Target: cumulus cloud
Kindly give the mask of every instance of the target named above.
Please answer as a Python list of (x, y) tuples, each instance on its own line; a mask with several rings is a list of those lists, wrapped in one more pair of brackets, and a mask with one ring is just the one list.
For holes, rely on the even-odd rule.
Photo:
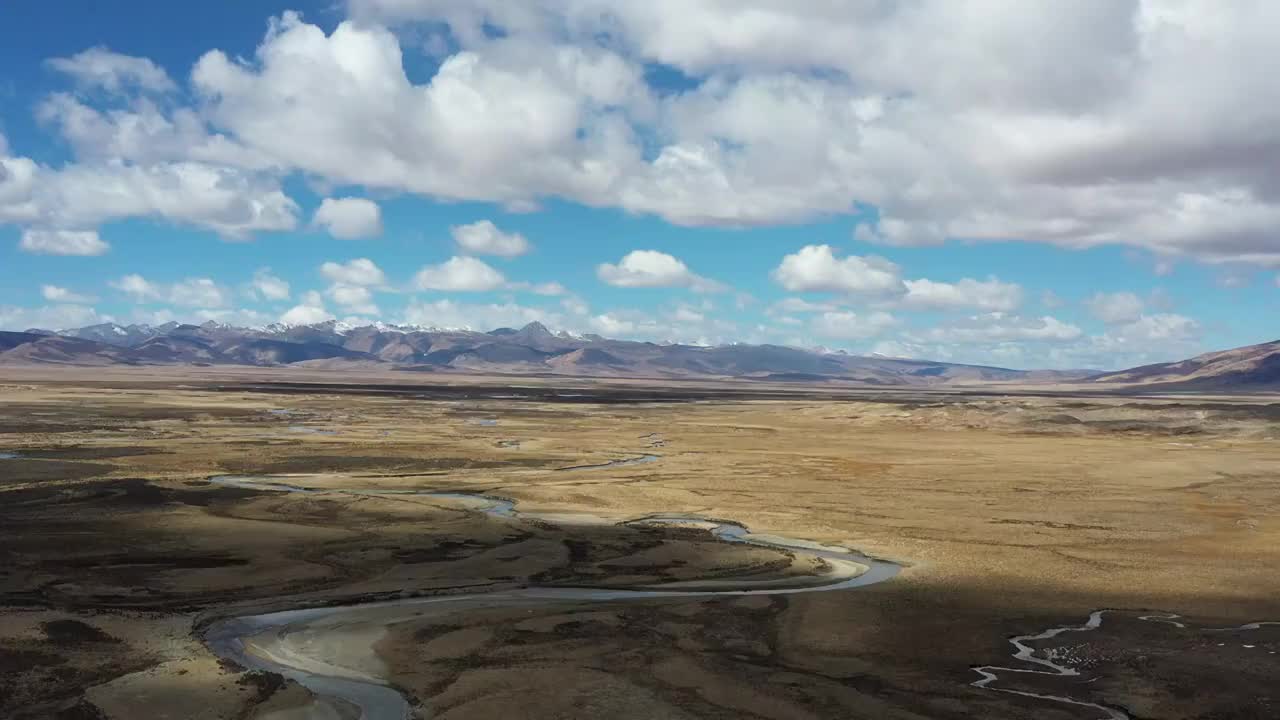
[(23, 331), (29, 329), (57, 330), (80, 327), (109, 321), (111, 317), (100, 315), (94, 308), (81, 304), (58, 304), (32, 308), (28, 308), (0, 305), (0, 330)]
[[(860, 230), (861, 237), (896, 244), (932, 244), (948, 238), (1032, 240), (1072, 246), (1119, 243), (1208, 259), (1247, 258), (1280, 263), (1270, 231), (1278, 217), (1276, 161), (1280, 150), (1280, 90), (1239, 68), (1275, 65), (1280, 51), (1266, 30), (1280, 21), (1280, 9), (1266, 3), (1222, 5), (1208, 0), (1062, 3), (1049, 6), (986, 2), (975, 5), (938, 0), (900, 4), (659, 1), (621, 4), (592, 0), (539, 0), (514, 6), (500, 1), (415, 3), (402, 0), (352, 0), (352, 14), (368, 23), (429, 22), (446, 24), (463, 51), (486, 59), (504, 45), (590, 47), (602, 35), (628, 64), (659, 63), (675, 67), (699, 82), (696, 88), (662, 100), (658, 136), (667, 139), (651, 156), (612, 154), (627, 163), (625, 178), (597, 200), (690, 223), (767, 222), (876, 205), (881, 220)], [(632, 122), (648, 117), (636, 109)]]
[(506, 283), (503, 274), (482, 261), (468, 256), (454, 256), (444, 263), (424, 266), (414, 277), (414, 286), (421, 290), (430, 290), (472, 292), (490, 291), (504, 287)]
[(132, 297), (135, 302), (143, 302), (160, 297), (161, 293), (159, 288), (139, 274), (129, 274), (117, 280), (107, 283), (112, 287)]
[(308, 325), (323, 322), (334, 319), (334, 316), (325, 309), (322, 296), (317, 291), (308, 291), (303, 295), (299, 304), (290, 309), (280, 316), (279, 322), (288, 325)]
[(904, 281), (908, 292), (902, 301), (905, 307), (925, 309), (972, 308), (991, 311), (1011, 311), (1017, 309), (1023, 302), (1023, 290), (1019, 284), (1002, 282), (993, 277), (985, 281), (964, 278), (955, 283), (937, 282), (926, 279)]
[(896, 318), (885, 312), (875, 312), (864, 315), (849, 311), (828, 311), (814, 317), (811, 324), (813, 332), (821, 337), (844, 340), (859, 340), (877, 336), (897, 324)]
[(381, 286), (386, 285), (386, 277), (382, 270), (371, 260), (367, 258), (357, 258), (346, 263), (326, 262), (321, 265), (320, 271), (323, 276), (334, 283), (355, 286)]
[(84, 304), (94, 302), (96, 298), (78, 293), (63, 287), (45, 284), (41, 286), (41, 293), (43, 298), (48, 301), (58, 303), (65, 303)]
[(47, 126), (56, 129), (81, 163), (128, 163), (143, 166), (186, 161), (202, 163), (247, 171), (269, 171), (281, 169), (279, 164), (266, 155), (251, 149), (224, 134), (212, 130), (196, 108), (156, 102), (148, 97), (132, 97), (105, 107), (94, 107), (87, 99), (68, 93), (52, 93), (36, 106), (36, 117)]
[(511, 303), (493, 303), (483, 304), (463, 303), (448, 299), (442, 299), (433, 302), (411, 301), (405, 310), (403, 321), (407, 324), (434, 327), (486, 331), (501, 327), (520, 327), (534, 321), (540, 322), (552, 329), (565, 329), (566, 325), (562, 315), (553, 311)]
[(1143, 315), (1145, 304), (1142, 299), (1132, 292), (1118, 292), (1112, 293), (1098, 292), (1091, 296), (1085, 301), (1085, 305), (1093, 316), (1109, 325), (1131, 323), (1137, 320)]
[(206, 308), (221, 308), (230, 304), (231, 292), (210, 278), (188, 278), (171, 284), (155, 283), (148, 280), (140, 274), (130, 274), (108, 283), (111, 287), (129, 296), (138, 303), (161, 302), (185, 307)]
[[(1280, 49), (1267, 31), (1280, 21), (1274, 4), (1159, 0), (1022, 5), (984, 0), (977, 6), (940, 0), (905, 3), (779, 3), (774, 0), (614, 3), (597, 0), (534, 0), (530, 2), (353, 0), (350, 20), (327, 32), (290, 12), (276, 19), (249, 62), (208, 51), (192, 69), (193, 107), (134, 99), (118, 114), (89, 111), (73, 97), (52, 103), (85, 166), (22, 168), (42, 176), (34, 195), (0, 207), (5, 222), (83, 228), (121, 217), (160, 217), (236, 236), (292, 226), (296, 209), (278, 187), (281, 174), (298, 170), (334, 186), (352, 185), (524, 208), (550, 197), (660, 216), (676, 223), (738, 226), (787, 222), (876, 208), (876, 221), (858, 226), (859, 239), (916, 246), (956, 239), (1047, 242), (1069, 247), (1120, 244), (1146, 248), (1162, 258), (1280, 265), (1273, 229), (1280, 220), (1280, 88), (1239, 67), (1270, 67), (1280, 60)], [(98, 49), (52, 62), (79, 82), (125, 95), (163, 90), (173, 84), (153, 62)], [(408, 77), (398, 22), (422, 22), (432, 37), (449, 32), (436, 73), (422, 82)], [(648, 84), (645, 70), (656, 62), (684, 72), (692, 86), (674, 94)], [(81, 191), (93, 202), (70, 202)]]
[(95, 256), (104, 254), (110, 249), (110, 245), (101, 239), (96, 231), (47, 230), (29, 229), (22, 232), (19, 248), (27, 253), (69, 256)]
[(325, 198), (313, 216), (313, 225), (326, 229), (334, 237), (340, 239), (359, 239), (379, 236), (383, 231), (380, 207), (376, 203), (365, 198), (350, 197), (348, 198)]
[(461, 250), (472, 255), (493, 255), (503, 257), (517, 257), (530, 252), (531, 245), (523, 235), (501, 231), (490, 220), (482, 220), (478, 222), (451, 227), (451, 235)]
[(613, 338), (705, 346), (719, 345), (735, 342), (760, 342), (765, 339), (752, 331), (746, 330), (737, 324), (711, 315), (703, 309), (685, 304), (678, 304), (655, 312), (649, 312), (625, 309), (615, 309), (586, 318), (587, 329), (594, 333)]
[(190, 278), (171, 285), (168, 290), (168, 301), (176, 305), (209, 308), (221, 307), (229, 303), (229, 293), (210, 278)]
[[(260, 327), (271, 321), (269, 316), (256, 310), (245, 308), (227, 308), (223, 309), (198, 309), (184, 314), (190, 322), (201, 323), (210, 321), (242, 327)], [(171, 313), (170, 319), (177, 317)]]
[(683, 287), (700, 292), (713, 292), (723, 290), (722, 284), (694, 273), (680, 260), (672, 255), (652, 250), (636, 250), (628, 253), (616, 264), (604, 263), (597, 266), (597, 275), (603, 282), (617, 287), (632, 288)]
[(347, 312), (362, 315), (377, 315), (380, 311), (378, 307), (374, 302), (372, 294), (367, 287), (341, 284), (335, 284), (326, 291), (327, 295)]
[(288, 300), (290, 296), (290, 283), (272, 274), (269, 268), (259, 268), (254, 274), (251, 285), (254, 291), (264, 299), (270, 301)]
[[(645, 92), (641, 68), (600, 47), (519, 43), (501, 44), (482, 52), (464, 51), (445, 58), (429, 82), (414, 85), (405, 74), (401, 45), (393, 32), (376, 24), (343, 22), (330, 35), (287, 12), (273, 26), (250, 65), (214, 50), (198, 60), (191, 77), (215, 124), (288, 165), (341, 183), (398, 189), (435, 196), (525, 204), (547, 194), (579, 198), (604, 193), (618, 178), (620, 165), (637, 155), (627, 123), (608, 111)], [(306, 92), (281, 92), (284, 87), (305, 88)]]
[(797, 313), (824, 312), (836, 310), (838, 305), (831, 303), (817, 303), (795, 297), (788, 297), (773, 304), (768, 310), (769, 314), (786, 313)]
[[(72, 164), (60, 169), (44, 168), (19, 157), (2, 161), (6, 171), (0, 174), (0, 221), (61, 227), (91, 227), (104, 222), (136, 217), (165, 219), (209, 229), (229, 238), (244, 238), (257, 231), (290, 230), (296, 226), (297, 205), (280, 190), (277, 180), (231, 168), (193, 162), (167, 162), (144, 166), (120, 161)], [(65, 235), (68, 231), (48, 231)]]
[(175, 90), (176, 86), (164, 70), (149, 59), (120, 54), (103, 47), (93, 47), (67, 58), (54, 58), (47, 61), (48, 67), (73, 77), (82, 87), (97, 87), (112, 93), (134, 87), (153, 92), (166, 92)]
[(1107, 337), (1128, 342), (1171, 341), (1188, 341), (1197, 338), (1201, 328), (1198, 322), (1185, 316), (1174, 313), (1160, 313), (1152, 315), (1144, 315), (1107, 333)]
[(524, 282), (507, 283), (505, 287), (510, 290), (525, 291), (544, 296), (552, 297), (565, 295), (569, 292), (564, 286), (557, 282), (532, 283)]
[(900, 295), (906, 291), (898, 265), (876, 256), (863, 257), (852, 255), (838, 259), (830, 245), (809, 245), (795, 253), (785, 256), (773, 273), (774, 280), (788, 291), (820, 291), (859, 295), (890, 296)]
[(911, 340), (939, 343), (988, 343), (996, 341), (1027, 341), (1060, 342), (1075, 340), (1085, 335), (1079, 327), (1050, 316), (1026, 318), (1001, 312), (994, 312), (969, 317), (930, 328), (922, 332), (910, 333), (904, 336)]

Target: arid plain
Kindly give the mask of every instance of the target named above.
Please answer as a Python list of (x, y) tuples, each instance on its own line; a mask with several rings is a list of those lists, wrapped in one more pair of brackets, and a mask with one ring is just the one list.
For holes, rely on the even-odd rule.
[[(1280, 398), (1106, 396), (993, 387), (935, 392), (705, 384), (657, 385), (398, 375), (336, 385), (326, 374), (116, 370), (61, 372), (12, 370), (0, 382), (0, 711), (5, 718), (358, 718), (358, 706), (321, 697), (280, 673), (248, 669), (218, 653), (210, 634), (232, 619), (277, 611), (373, 604), (356, 620), (265, 632), (247, 645), (281, 663), (388, 687), (419, 718), (1274, 718), (1280, 710), (1280, 600)], [(725, 541), (707, 529), (726, 520), (755, 532), (852, 549), (901, 567), (897, 575), (873, 584), (815, 593), (841, 572), (841, 561), (776, 546)], [(572, 588), (640, 589), (635, 598), (574, 599)], [(1010, 638), (1020, 639), (1048, 664), (1015, 658)], [(465, 597), (391, 613), (396, 602)], [(513, 501), (515, 511), (502, 516), (475, 499)], [(777, 592), (735, 595), (716, 591), (738, 587), (774, 588)]]

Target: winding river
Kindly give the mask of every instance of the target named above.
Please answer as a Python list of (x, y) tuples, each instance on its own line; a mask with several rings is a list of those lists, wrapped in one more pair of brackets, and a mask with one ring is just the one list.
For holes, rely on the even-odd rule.
[[(631, 601), (644, 599), (787, 594), (854, 589), (890, 580), (900, 572), (901, 565), (871, 557), (850, 549), (755, 533), (742, 524), (685, 514), (655, 514), (625, 521), (620, 524), (692, 527), (704, 529), (724, 542), (749, 544), (822, 558), (829, 569), (812, 584), (797, 587), (794, 581), (752, 579), (679, 582), (633, 589), (531, 586), (493, 592), (409, 598), (340, 606), (306, 608), (221, 619), (207, 626), (203, 639), (216, 655), (250, 669), (276, 672), (305, 686), (316, 698), (310, 717), (357, 717), (366, 720), (406, 720), (412, 710), (406, 697), (386, 682), (386, 671), (373, 649), (388, 625), (438, 614), (458, 613), (469, 608)], [(306, 487), (285, 476), (217, 476), (209, 482), (232, 487), (307, 494), (334, 493), (365, 495), (416, 495), (432, 497), (498, 517), (563, 522), (563, 516), (519, 513), (512, 500), (491, 496), (455, 492)]]
[[(1095, 631), (1102, 627), (1105, 615), (1115, 610), (1101, 609), (1092, 612), (1083, 624), (1054, 627), (1038, 633), (1011, 637), (1008, 642), (1016, 649), (1012, 657), (1027, 666), (1022, 667), (980, 666), (972, 668), (981, 678), (971, 683), (974, 687), (1097, 711), (1099, 720), (1132, 720), (1132, 715), (1122, 708), (1061, 695), (1045, 694), (1004, 687), (991, 687), (992, 684), (1009, 677), (1030, 676), (1073, 678), (1081, 677), (1081, 672), (1063, 660), (1059, 661), (1049, 653), (1037, 654), (1037, 650), (1026, 643), (1051, 639), (1067, 633), (1081, 633)], [(1141, 621), (1164, 624), (1181, 630), (1189, 628), (1178, 614), (1167, 613), (1155, 615), (1141, 615), (1136, 618)], [(1255, 631), (1267, 626), (1277, 626), (1280, 622), (1265, 621), (1249, 623), (1237, 626), (1205, 628), (1204, 632), (1221, 633), (1237, 631)]]

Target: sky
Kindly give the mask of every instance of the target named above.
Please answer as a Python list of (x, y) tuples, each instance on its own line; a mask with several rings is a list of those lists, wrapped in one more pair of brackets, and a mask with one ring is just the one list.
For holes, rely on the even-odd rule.
[(528, 0), (358, 0), (317, 2), (5, 2), (0, 18), (0, 330), (61, 329), (103, 322), (386, 323), (485, 330), (540, 321), (552, 329), (658, 342), (779, 344), (1022, 368), (1119, 368), (1278, 339), (1280, 327), (1280, 87), (1265, 69), (1280, 66), (1280, 4), (1259, 0), (908, 0)]

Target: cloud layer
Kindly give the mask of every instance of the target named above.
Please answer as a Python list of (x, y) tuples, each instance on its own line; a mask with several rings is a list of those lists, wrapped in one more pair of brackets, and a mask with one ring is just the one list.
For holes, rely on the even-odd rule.
[[(51, 96), (40, 113), (77, 148), (77, 162), (54, 169), (9, 152), (0, 179), (0, 220), (60, 230), (85, 230), (120, 217), (159, 217), (233, 236), (295, 227), (297, 208), (281, 189), (281, 177), (297, 171), (336, 184), (527, 207), (549, 197), (652, 214), (680, 224), (744, 225), (789, 222), (876, 207), (876, 218), (858, 227), (859, 238), (896, 245), (933, 244), (949, 239), (1043, 241), (1076, 248), (1111, 243), (1142, 247), (1162, 255), (1280, 265), (1280, 88), (1252, 69), (1280, 62), (1271, 28), (1280, 24), (1280, 7), (1266, 3), (1215, 3), (1208, 0), (1091, 0), (1073, 3), (950, 2), (789, 4), (770, 0), (606, 3), (601, 0), (534, 0), (528, 3), (389, 0), (354, 0), (349, 20), (328, 34), (291, 12), (276, 19), (249, 63), (210, 49), (190, 71), (193, 105), (150, 100), (179, 87), (155, 62), (96, 48), (48, 63), (81, 88), (106, 90), (116, 106), (104, 111), (68, 94)], [(419, 82), (406, 75), (406, 24), (438, 39), (427, 47), (447, 48), (434, 75)], [(365, 204), (330, 205), (317, 220), (340, 236), (376, 235), (376, 217)], [(472, 229), (462, 248), (468, 253), (519, 254), (521, 244)], [(646, 71), (657, 65), (684, 79), (680, 93), (655, 83)]]

